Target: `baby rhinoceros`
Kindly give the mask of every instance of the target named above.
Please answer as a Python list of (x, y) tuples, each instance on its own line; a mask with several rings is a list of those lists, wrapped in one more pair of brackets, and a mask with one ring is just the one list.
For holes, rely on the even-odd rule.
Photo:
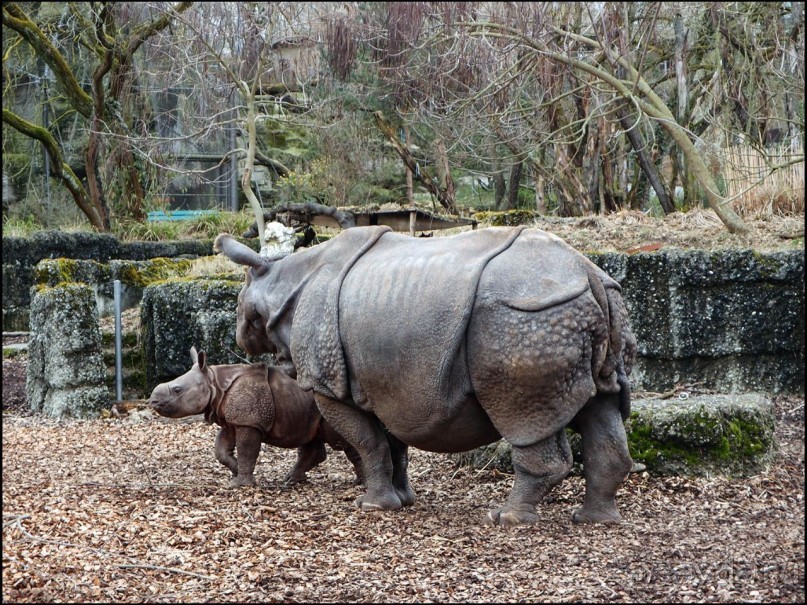
[(175, 380), (157, 385), (150, 396), (149, 405), (163, 417), (178, 418), (204, 413), (206, 421), (221, 426), (215, 445), (216, 459), (232, 471), (231, 487), (255, 485), (254, 470), (262, 442), (282, 448), (297, 448), (297, 461), (284, 480), (287, 484), (306, 480), (306, 472), (326, 460), (326, 443), (336, 450), (344, 452), (354, 467), (357, 485), (364, 483), (364, 474), (360, 456), (322, 417), (310, 392), (303, 391), (283, 369), (262, 363), (221, 365), (207, 365), (205, 351), (190, 350), (193, 367)]

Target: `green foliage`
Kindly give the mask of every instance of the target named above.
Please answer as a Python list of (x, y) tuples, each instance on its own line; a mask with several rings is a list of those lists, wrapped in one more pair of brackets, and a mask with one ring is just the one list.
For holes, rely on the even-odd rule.
[(4, 237), (27, 237), (38, 231), (42, 230), (43, 226), (37, 222), (35, 218), (30, 216), (12, 217), (3, 216), (2, 225), (2, 233)]
[(400, 188), (393, 190), (378, 186), (368, 183), (362, 182), (356, 184), (353, 190), (352, 201), (358, 205), (381, 205), (395, 202), (406, 196)]
[(191, 221), (187, 221), (187, 226), (184, 231), (187, 235), (196, 237), (202, 239), (214, 239), (220, 232), (226, 232), (239, 235), (248, 229), (251, 224), (255, 219), (251, 211), (244, 211), (236, 213), (223, 211), (213, 213), (201, 216)]
[(279, 114), (262, 117), (256, 124), (256, 131), (259, 147), (264, 150), (272, 150), (268, 153), (273, 156), (280, 155), (279, 159), (285, 162), (312, 158), (312, 144), (308, 131), (298, 124), (292, 124)]
[(182, 227), (179, 222), (160, 221), (152, 222), (143, 222), (131, 220), (126, 220), (116, 223), (113, 227), (113, 233), (120, 239), (124, 241), (169, 241), (179, 239), (179, 234)]
[(251, 211), (243, 210), (238, 212), (220, 211), (200, 216), (189, 221), (140, 221), (128, 220), (120, 221), (112, 226), (114, 235), (123, 241), (169, 241), (187, 239), (214, 239), (221, 231), (239, 235), (248, 229), (255, 219)]
[(535, 207), (535, 191), (528, 187), (522, 186), (519, 187), (517, 198), (517, 207), (520, 209), (531, 209)]
[(318, 201), (322, 200), (315, 184), (314, 175), (309, 172), (305, 172), (291, 171), (288, 175), (280, 177), (275, 186), (276, 200), (282, 204), (297, 203), (301, 203), (309, 201)]
[(488, 223), (493, 226), (511, 226), (531, 224), (537, 215), (537, 213), (531, 210), (523, 210), (517, 209), (517, 210), (482, 212), (475, 213), (474, 219), (484, 223)]

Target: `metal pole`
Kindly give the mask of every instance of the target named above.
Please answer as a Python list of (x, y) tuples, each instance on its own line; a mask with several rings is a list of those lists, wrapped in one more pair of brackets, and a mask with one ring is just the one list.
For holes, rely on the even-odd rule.
[(116, 401), (122, 401), (122, 382), (123, 378), (122, 369), (122, 340), (121, 317), (121, 281), (116, 279), (113, 283), (114, 301), (115, 331), (115, 345), (116, 367)]

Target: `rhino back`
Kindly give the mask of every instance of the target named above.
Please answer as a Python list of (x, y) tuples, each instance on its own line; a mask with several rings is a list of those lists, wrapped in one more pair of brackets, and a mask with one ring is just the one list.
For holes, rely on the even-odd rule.
[(224, 422), (229, 425), (254, 428), (260, 431), (264, 442), (279, 447), (298, 447), (307, 443), (315, 438), (321, 421), (321, 416), (311, 394), (301, 390), (295, 381), (282, 370), (273, 367), (269, 367), (260, 372), (238, 376), (226, 391), (222, 408)]
[(339, 328), (349, 370), (353, 398), (359, 405), (374, 413), (397, 435), (415, 446), (438, 431), (446, 438), (445, 449), (451, 452), (463, 445), (447, 443), (446, 435), (467, 434), (466, 442), (485, 442), (497, 436), (474, 394), (467, 371), (464, 335), (471, 313), (479, 279), (488, 262), (507, 249), (522, 229), (496, 228), (461, 234), (450, 238), (422, 239), (388, 233), (357, 262), (343, 282), (339, 302)]

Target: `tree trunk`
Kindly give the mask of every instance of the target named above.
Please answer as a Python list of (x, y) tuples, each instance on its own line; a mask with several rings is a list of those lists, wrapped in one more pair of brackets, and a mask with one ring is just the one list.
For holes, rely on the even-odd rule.
[(656, 193), (658, 199), (665, 214), (670, 214), (676, 211), (675, 205), (671, 200), (669, 192), (664, 186), (663, 182), (650, 156), (648, 147), (643, 140), (639, 131), (637, 121), (630, 119), (623, 105), (615, 112), (625, 132), (631, 145), (636, 153), (639, 167)]
[(436, 197), (441, 206), (448, 212), (455, 215), (459, 214), (455, 201), (448, 191), (441, 189), (439, 185), (428, 175), (423, 171), (418, 169), (417, 162), (407, 147), (401, 144), (393, 129), (384, 117), (381, 111), (375, 111), (373, 114), (377, 125), (393, 146), (398, 154), (417, 180), (422, 183), (429, 192)]
[[(686, 33), (684, 28), (683, 19), (680, 13), (676, 13), (674, 20), (675, 46), (675, 63), (677, 96), (676, 121), (683, 127), (687, 127), (688, 90), (686, 68)], [(683, 151), (677, 146), (672, 158), (684, 193), (684, 203), (690, 202), (694, 193), (692, 180), (689, 178), (687, 166), (684, 157)], [(675, 182), (671, 182), (671, 190), (674, 192)]]
[(503, 207), (506, 194), (507, 187), (502, 170), (498, 171), (493, 174), (494, 188), (494, 208), (500, 209)]
[[(413, 174), (409, 167), (405, 165), (406, 189), (406, 198), (409, 206), (414, 206), (414, 191)], [(408, 124), (405, 124), (404, 128), (405, 144), (408, 145), (410, 139), (409, 128)]]
[(545, 178), (537, 173), (534, 180), (536, 203), (536, 210), (539, 215), (546, 216), (548, 212), (548, 207), (545, 188)]
[(518, 195), (523, 168), (523, 160), (519, 160), (512, 165), (507, 187), (507, 195), (504, 197), (501, 205), (497, 207), (500, 210), (510, 210), (518, 207)]
[(262, 206), (252, 190), (251, 180), (255, 162), (255, 157), (257, 144), (256, 123), (256, 107), (254, 91), (248, 91), (242, 90), (242, 94), (246, 93), (245, 101), (247, 109), (246, 123), (248, 136), (248, 142), (247, 155), (242, 176), (241, 185), (247, 199), (253, 211), (256, 221), (257, 230), (259, 238), (259, 245), (262, 249), (265, 243), (264, 237), (265, 229)]
[(624, 59), (604, 49), (597, 41), (550, 26), (553, 31), (598, 49), (607, 54), (617, 63), (626, 69), (630, 80), (634, 81), (637, 88), (646, 98), (642, 98), (632, 92), (622, 81), (611, 74), (597, 67), (567, 56), (549, 51), (543, 45), (536, 43), (537, 47), (550, 59), (563, 63), (592, 75), (613, 86), (615, 90), (627, 100), (634, 100), (646, 114), (657, 120), (670, 135), (683, 152), (685, 161), (692, 173), (704, 190), (708, 203), (731, 233), (748, 233), (748, 226), (727, 204), (720, 194), (712, 176), (702, 157), (682, 125), (678, 124), (664, 101), (639, 74), (634, 66), (628, 63)]
[(57, 143), (50, 132), (23, 119), (7, 109), (3, 108), (3, 121), (23, 134), (42, 143), (51, 160), (53, 175), (60, 179), (69, 191), (80, 210), (85, 214), (93, 228), (101, 232), (109, 230), (105, 227), (102, 212), (93, 203), (84, 186), (65, 160)]
[(456, 188), (451, 173), (446, 149), (443, 141), (439, 139), (435, 141), (436, 163), (440, 188), (445, 192), (447, 197), (453, 200), (456, 198)]

